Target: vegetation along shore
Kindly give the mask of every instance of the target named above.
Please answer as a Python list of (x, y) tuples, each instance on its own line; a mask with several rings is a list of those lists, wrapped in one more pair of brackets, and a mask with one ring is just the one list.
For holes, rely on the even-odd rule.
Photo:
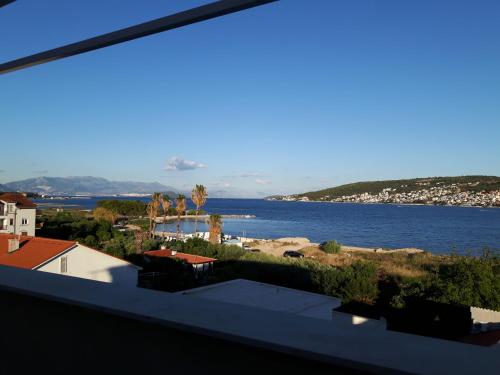
[[(210, 236), (208, 241), (197, 237), (187, 238), (176, 232), (170, 241), (154, 235), (156, 218), (173, 216), (168, 214), (175, 209), (177, 221), (186, 213), (185, 196), (179, 196), (174, 200), (161, 203), (166, 197), (157, 193), (149, 204), (138, 201), (102, 201), (93, 212), (74, 210), (59, 212), (52, 209), (41, 211), (39, 235), (45, 237), (75, 240), (111, 255), (128, 260), (143, 268), (143, 273), (156, 272), (163, 275), (152, 287), (163, 290), (175, 291), (238, 278), (242, 278), (340, 297), (347, 308), (354, 312), (373, 310), (384, 316), (397, 313), (421, 303), (428, 307), (428, 303), (500, 309), (500, 257), (496, 253), (489, 251), (469, 256), (461, 256), (453, 254), (437, 255), (413, 248), (391, 250), (351, 247), (331, 241), (322, 244), (312, 243), (307, 238), (286, 238), (271, 240), (245, 238), (243, 248), (219, 242), (224, 228), (221, 215), (209, 215)], [(159, 259), (145, 264), (142, 253), (149, 250), (157, 250), (162, 246), (189, 254), (199, 255), (217, 259), (211, 271), (202, 277), (196, 275), (181, 262), (169, 259)], [(302, 256), (297, 258), (283, 257), (284, 251), (297, 251)], [(200, 213), (203, 205), (198, 203), (193, 216)], [(125, 225), (116, 226), (117, 222)]]

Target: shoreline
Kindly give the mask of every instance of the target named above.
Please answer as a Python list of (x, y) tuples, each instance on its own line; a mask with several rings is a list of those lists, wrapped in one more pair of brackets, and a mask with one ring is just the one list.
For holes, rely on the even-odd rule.
[[(290, 250), (299, 251), (305, 249), (311, 249), (313, 248), (319, 250), (320, 244), (310, 241), (309, 238), (303, 237), (284, 237), (273, 239), (269, 239), (237, 236), (241, 243), (249, 246), (248, 250), (257, 249), (264, 253), (276, 256), (282, 256), (283, 251)], [(405, 254), (428, 253), (433, 253), (422, 249), (410, 247), (390, 249), (379, 247), (364, 247), (341, 244), (342, 253), (359, 252), (363, 253), (386, 254)], [(162, 237), (175, 237), (177, 232), (165, 231), (155, 231), (155, 236)], [(181, 237), (193, 234), (180, 232)]]
[[(286, 237), (274, 239), (264, 239), (245, 237), (247, 238), (241, 238), (244, 244), (251, 244), (250, 249), (256, 249), (257, 248), (262, 251), (274, 255), (281, 255), (286, 250), (298, 250), (314, 248), (319, 249), (320, 243), (311, 242), (307, 237)], [(381, 247), (364, 247), (341, 244), (342, 252), (357, 252), (381, 254), (389, 254), (402, 253), (406, 254), (427, 253), (431, 253), (426, 250), (410, 247), (391, 249), (385, 249)]]
[(500, 209), (500, 206), (485, 206), (463, 205), (459, 205), (437, 204), (415, 203), (405, 203), (383, 202), (366, 202), (332, 201), (308, 200), (309, 201), (295, 200), (287, 200), (267, 199), (263, 200), (274, 202), (300, 203), (319, 203), (342, 204), (348, 204), (371, 205), (385, 205), (408, 206), (417, 206), (440, 207), (451, 207), (474, 208), (487, 208)]
[[(220, 215), (222, 219), (252, 219), (256, 218), (256, 215), (246, 214), (242, 215), (230, 214), (224, 214)], [(194, 221), (199, 220), (205, 220), (209, 218), (211, 214), (205, 214), (201, 215), (181, 215), (180, 218), (184, 220), (192, 220)], [(174, 221), (178, 219), (178, 216), (168, 215), (170, 216), (162, 217), (159, 216), (154, 219), (157, 224), (162, 224), (164, 220), (167, 221)]]

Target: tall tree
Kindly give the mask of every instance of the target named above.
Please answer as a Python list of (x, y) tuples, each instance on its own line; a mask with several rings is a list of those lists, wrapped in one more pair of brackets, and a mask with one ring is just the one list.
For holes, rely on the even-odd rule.
[(171, 202), (170, 197), (166, 194), (162, 194), (161, 199), (161, 204), (163, 211), (163, 224), (164, 228), (162, 233), (164, 236), (165, 231), (165, 227), (168, 213), (168, 211), (171, 206)]
[(118, 216), (114, 212), (103, 207), (98, 207), (93, 210), (93, 216), (95, 220), (103, 220), (111, 222), (113, 225), (116, 221)]
[(214, 214), (209, 216), (207, 223), (209, 227), (209, 241), (214, 244), (219, 244), (221, 239), (222, 227), (223, 224), (221, 215)]
[(159, 209), (161, 204), (161, 200), (162, 194), (160, 193), (154, 192), (156, 193), (153, 193), (151, 202), (149, 203), (147, 207), (147, 211), (150, 223), (149, 227), (150, 237), (153, 238), (154, 236), (154, 232), (156, 225), (156, 219), (158, 215)]
[(206, 202), (208, 195), (206, 188), (202, 185), (196, 185), (193, 189), (191, 194), (191, 198), (196, 207), (195, 227), (194, 232), (196, 238), (197, 232), (198, 217), (200, 208), (204, 206)]
[(184, 195), (180, 194), (179, 194), (176, 199), (176, 203), (177, 221), (177, 239), (179, 239), (180, 233), (180, 225), (181, 215), (185, 214), (186, 208), (186, 199)]

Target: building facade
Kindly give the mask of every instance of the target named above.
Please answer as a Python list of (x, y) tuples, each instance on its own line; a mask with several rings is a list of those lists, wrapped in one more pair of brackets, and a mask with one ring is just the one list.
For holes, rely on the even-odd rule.
[(4, 193), (0, 195), (0, 233), (30, 236), (35, 236), (36, 212), (36, 205), (22, 193)]
[(128, 262), (75, 242), (37, 237), (29, 237), (0, 234), (0, 264), (21, 268), (46, 272), (87, 279), (115, 284), (128, 287), (136, 287), (139, 267)]

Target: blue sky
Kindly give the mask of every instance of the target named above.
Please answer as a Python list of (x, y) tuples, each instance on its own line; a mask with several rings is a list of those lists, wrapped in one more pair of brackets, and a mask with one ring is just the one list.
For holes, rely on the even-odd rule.
[[(0, 165), (0, 183), (37, 176), (93, 175), (118, 180), (156, 181), (185, 190), (198, 182), (217, 195), (252, 197), (278, 193), (300, 192), (354, 181), (444, 175), (485, 174), (500, 176), (500, 1), (382, 1), (281, 0), (276, 3), (67, 59), (0, 76), (0, 121), (3, 159)], [(5, 61), (200, 5), (207, 1), (50, 1), (22, 0), (0, 9), (0, 61)]]

